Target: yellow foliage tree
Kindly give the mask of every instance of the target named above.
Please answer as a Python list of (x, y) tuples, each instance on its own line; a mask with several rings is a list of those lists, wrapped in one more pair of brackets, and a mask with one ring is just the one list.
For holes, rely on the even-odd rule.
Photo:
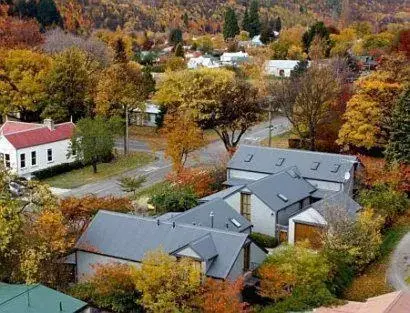
[(162, 250), (150, 251), (143, 259), (141, 267), (134, 269), (133, 277), (136, 287), (142, 294), (140, 302), (148, 312), (163, 313), (186, 312), (191, 312), (191, 305), (199, 289), (201, 282), (201, 274), (199, 269), (189, 259), (182, 259), (177, 261), (175, 257), (169, 255)]

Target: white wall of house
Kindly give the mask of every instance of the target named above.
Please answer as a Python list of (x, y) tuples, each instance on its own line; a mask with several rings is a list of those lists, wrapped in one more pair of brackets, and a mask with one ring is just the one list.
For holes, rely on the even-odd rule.
[(139, 262), (134, 262), (97, 254), (81, 251), (76, 251), (77, 276), (77, 281), (82, 281), (86, 280), (89, 276), (94, 274), (94, 270), (92, 265), (99, 264), (119, 263), (132, 265), (137, 267), (141, 266)]
[(260, 179), (268, 176), (268, 174), (253, 172), (249, 171), (245, 171), (234, 169), (228, 169), (227, 171), (227, 175), (228, 179), (231, 178), (239, 179), (258, 180)]
[[(231, 280), (235, 280), (236, 279), (240, 276), (244, 274), (244, 249), (242, 249), (239, 254), (237, 258), (228, 275), (227, 279)], [(262, 264), (266, 257), (266, 253), (260, 248), (252, 242), (250, 245), (250, 260), (251, 266), (256, 266)]]
[(10, 169), (15, 173), (16, 173), (17, 165), (17, 157), (16, 150), (12, 144), (8, 141), (6, 137), (0, 135), (0, 153), (2, 154), (4, 167), (8, 167), (6, 165), (6, 161), (5, 157), (6, 153), (9, 157), (10, 163)]
[(350, 177), (343, 185), (343, 189), (348, 195), (353, 196), (354, 187), (355, 177), (355, 169), (353, 166), (349, 172), (350, 176)]
[(296, 221), (300, 221), (308, 223), (313, 224), (327, 225), (327, 223), (323, 216), (314, 209), (313, 208), (309, 208), (294, 216), (289, 219), (288, 238), (288, 243), (290, 244), (294, 244), (295, 240), (295, 223)]

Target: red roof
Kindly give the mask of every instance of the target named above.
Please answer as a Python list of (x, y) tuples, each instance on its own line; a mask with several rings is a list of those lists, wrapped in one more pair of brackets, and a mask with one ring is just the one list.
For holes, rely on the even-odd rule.
[(64, 140), (70, 139), (73, 133), (75, 126), (72, 122), (63, 123), (55, 125), (52, 131), (48, 127), (41, 124), (33, 124), (7, 121), (0, 129), (0, 130), (7, 139), (16, 149), (20, 149)]

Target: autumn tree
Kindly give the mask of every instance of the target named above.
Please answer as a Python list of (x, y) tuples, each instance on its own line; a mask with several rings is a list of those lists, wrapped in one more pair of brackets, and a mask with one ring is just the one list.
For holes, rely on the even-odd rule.
[(178, 112), (184, 112), (190, 118), (194, 120), (204, 129), (208, 128), (212, 129), (216, 132), (223, 142), (227, 151), (232, 151), (238, 144), (242, 136), (248, 128), (255, 124), (260, 118), (261, 111), (257, 103), (257, 92), (255, 88), (247, 82), (236, 78), (234, 73), (225, 69), (210, 69), (205, 68), (193, 71), (183, 71), (167, 74), (155, 96), (156, 101), (167, 106), (169, 115)]
[(69, 293), (73, 296), (88, 302), (102, 309), (112, 310), (119, 313), (138, 312), (141, 310), (141, 306), (136, 303), (140, 299), (141, 294), (136, 288), (133, 280), (132, 269), (129, 265), (117, 263), (109, 263), (107, 264), (98, 264), (93, 266), (94, 274), (84, 282), (78, 283), (69, 289)]
[(58, 122), (67, 121), (71, 116), (75, 122), (83, 117), (89, 116), (93, 115), (92, 92), (96, 83), (96, 75), (100, 66), (95, 60), (88, 58), (88, 55), (77, 48), (71, 48), (60, 53), (54, 56), (53, 64), (46, 80), (48, 98), (47, 100), (48, 104), (44, 109), (41, 116), (44, 118), (51, 118)]
[(3, 115), (9, 113), (19, 111), (23, 120), (30, 120), (37, 116), (46, 99), (46, 93), (45, 80), (51, 67), (52, 61), (50, 57), (37, 52), (23, 49), (17, 49), (13, 50), (0, 50), (0, 90), (2, 90), (0, 97), (0, 111)]
[(393, 110), (392, 117), (392, 121), (390, 131), (390, 136), (387, 147), (386, 153), (387, 159), (391, 162), (410, 164), (410, 89), (407, 89), (404, 93), (401, 98), (395, 106)]
[(235, 38), (235, 36), (239, 34), (240, 29), (239, 28), (237, 19), (235, 11), (230, 7), (228, 7), (225, 13), (225, 18), (223, 30), (223, 35), (225, 40), (229, 39), (230, 38)]
[(202, 288), (199, 303), (200, 303), (199, 307), (203, 313), (245, 313), (250, 311), (247, 308), (247, 303), (241, 302), (241, 292), (243, 288), (243, 278), (240, 278), (235, 281), (224, 280), (217, 280), (209, 278), (205, 282)]
[(198, 127), (196, 123), (188, 117), (184, 115), (167, 115), (165, 118), (165, 124), (161, 131), (165, 136), (166, 140), (165, 157), (171, 159), (173, 164), (173, 169), (177, 172), (183, 169), (189, 154), (202, 146), (204, 142), (202, 130)]
[(272, 100), (277, 107), (279, 107), (291, 123), (295, 132), (299, 135), (301, 139), (308, 141), (310, 151), (315, 149), (319, 126), (328, 122), (332, 112), (332, 107), (340, 91), (340, 82), (338, 78), (331, 67), (324, 67), (312, 66), (303, 73), (294, 77), (290, 80), (283, 80), (275, 83), (272, 87)]
[(259, 268), (258, 272), (261, 277), (260, 285), (259, 290), (259, 294), (263, 297), (268, 298), (272, 300), (277, 301), (285, 298), (291, 296), (294, 287), (296, 283), (296, 278), (293, 273), (288, 273), (280, 269), (276, 266), (271, 264), (265, 264)]
[(148, 312), (169, 313), (179, 311), (188, 312), (201, 283), (199, 269), (192, 264), (192, 261), (184, 258), (178, 261), (172, 256), (161, 250), (148, 252), (143, 258), (141, 266), (134, 269), (133, 277), (136, 288), (142, 292), (142, 298), (138, 301)]
[(131, 192), (135, 195), (136, 195), (136, 191), (141, 188), (143, 184), (146, 180), (146, 176), (134, 177), (124, 176), (119, 179), (119, 183), (121, 187), (121, 189), (125, 192)]
[(97, 173), (97, 165), (105, 160), (108, 160), (112, 155), (114, 144), (114, 136), (115, 132), (112, 127), (111, 122), (101, 117), (97, 116), (95, 119), (87, 118), (82, 119), (78, 122), (71, 140), (70, 155), (75, 155), (77, 159), (85, 164), (91, 164), (94, 173)]
[(213, 184), (217, 183), (213, 174), (214, 174), (212, 170), (206, 168), (196, 167), (189, 168), (184, 168), (177, 172), (170, 173), (166, 178), (170, 183), (183, 188), (191, 188), (195, 193), (198, 198), (201, 198), (211, 194), (215, 191), (219, 191), (213, 189)]

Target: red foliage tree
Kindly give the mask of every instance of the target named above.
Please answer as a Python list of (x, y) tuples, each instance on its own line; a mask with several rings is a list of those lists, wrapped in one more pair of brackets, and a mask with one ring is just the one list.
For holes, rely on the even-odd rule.
[(409, 60), (410, 58), (410, 29), (406, 29), (408, 30), (403, 30), (399, 33), (399, 37), (397, 49), (400, 52), (404, 53)]
[(180, 171), (171, 173), (167, 176), (167, 180), (176, 185), (183, 187), (191, 187), (195, 193), (198, 197), (202, 197), (206, 196), (210, 194), (214, 191), (212, 188), (214, 181), (212, 174), (209, 170), (202, 168), (182, 168)]

